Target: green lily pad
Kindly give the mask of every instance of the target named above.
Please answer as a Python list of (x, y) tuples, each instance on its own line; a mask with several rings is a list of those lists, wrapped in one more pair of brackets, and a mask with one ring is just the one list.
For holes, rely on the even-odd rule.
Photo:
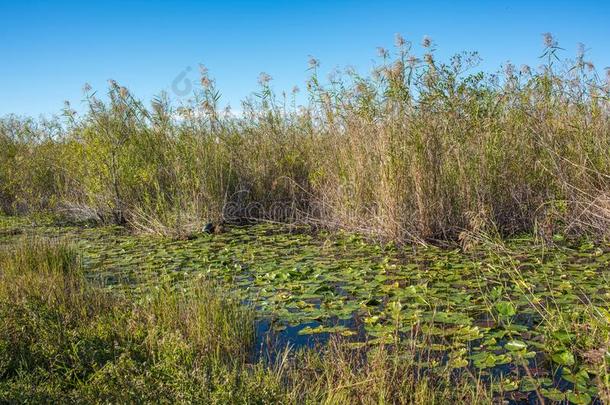
[(497, 310), (498, 314), (504, 317), (511, 317), (515, 315), (516, 313), (516, 309), (513, 303), (508, 301), (500, 301), (495, 304), (496, 312)]
[(570, 366), (574, 365), (575, 361), (574, 355), (569, 351), (565, 350), (563, 350), (555, 353), (551, 356), (552, 360), (556, 363), (565, 366)]
[(527, 344), (521, 341), (517, 340), (514, 340), (507, 342), (504, 347), (508, 350), (511, 351), (518, 351), (523, 350), (527, 348)]

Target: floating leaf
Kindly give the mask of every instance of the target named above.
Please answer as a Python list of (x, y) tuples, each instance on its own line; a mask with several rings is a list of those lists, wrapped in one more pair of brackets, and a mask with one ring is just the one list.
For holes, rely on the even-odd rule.
[(591, 403), (592, 399), (590, 395), (586, 393), (580, 393), (568, 392), (567, 395), (567, 399), (572, 403), (578, 405), (586, 405)]
[(527, 344), (521, 341), (517, 340), (514, 340), (507, 342), (504, 347), (508, 350), (511, 351), (519, 351), (527, 348)]
[(552, 359), (555, 363), (566, 366), (572, 366), (575, 362), (575, 360), (573, 354), (569, 351), (565, 350), (554, 353), (551, 357)]
[(452, 359), (448, 362), (448, 366), (451, 368), (462, 368), (468, 366), (469, 363), (467, 359), (461, 358), (457, 357), (459, 358)]
[(516, 309), (513, 303), (508, 301), (500, 301), (495, 304), (495, 307), (497, 311), (501, 316), (506, 317), (511, 317), (515, 315), (516, 313)]
[(553, 401), (564, 401), (566, 397), (565, 393), (564, 393), (559, 390), (555, 388), (542, 388), (540, 391), (543, 396)]

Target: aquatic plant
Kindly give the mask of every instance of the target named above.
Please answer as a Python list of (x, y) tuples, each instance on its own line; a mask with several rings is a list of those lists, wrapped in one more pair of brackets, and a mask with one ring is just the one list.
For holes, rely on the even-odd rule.
[[(310, 233), (307, 228), (289, 230), (277, 225), (231, 227), (221, 235), (203, 234), (189, 241), (130, 234), (120, 227), (57, 226), (52, 219), (0, 218), (0, 243), (9, 249), (26, 236), (68, 239), (80, 253), (81, 272), (91, 285), (102, 287), (107, 297), (134, 299), (148, 326), (142, 325), (153, 343), (162, 340), (167, 331), (180, 331), (190, 346), (217, 359), (247, 359), (246, 352), (271, 361), (285, 373), (290, 372), (296, 385), (283, 386), (284, 393), (322, 398), (334, 394), (357, 398), (369, 391), (368, 399), (387, 395), (410, 402), (418, 390), (428, 390), (426, 395), (464, 395), (481, 399), (504, 398), (548, 398), (586, 402), (586, 398), (610, 398), (608, 343), (610, 336), (607, 283), (610, 252), (606, 246), (587, 242), (556, 241), (554, 248), (538, 244), (530, 236), (507, 241), (493, 240), (481, 241), (468, 252), (431, 247), (409, 248), (371, 244), (358, 234)], [(310, 363), (295, 360), (295, 349), (289, 351), (283, 367), (276, 364), (286, 345), (306, 350), (302, 357)], [(307, 369), (315, 377), (310, 386), (300, 382), (299, 370)], [(209, 284), (222, 286), (221, 292), (205, 286)], [(238, 302), (247, 303), (251, 309), (239, 309)], [(237, 319), (250, 319), (236, 329)], [(370, 381), (373, 373), (382, 373), (378, 380)], [(393, 371), (389, 365), (396, 361), (401, 365)], [(219, 346), (209, 343), (217, 335)]]

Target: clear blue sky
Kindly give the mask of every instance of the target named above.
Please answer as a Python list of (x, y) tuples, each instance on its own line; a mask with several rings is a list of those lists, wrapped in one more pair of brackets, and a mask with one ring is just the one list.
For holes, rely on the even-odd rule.
[(0, 0), (0, 116), (9, 113), (24, 115), (52, 114), (59, 111), (66, 99), (77, 106), (82, 98), (82, 85), (88, 81), (96, 90), (105, 90), (107, 80), (111, 78), (126, 86), (141, 98), (147, 100), (164, 89), (169, 90), (174, 79), (189, 66), (193, 69), (188, 75), (196, 81), (198, 63), (204, 63), (216, 79), (225, 101), (238, 108), (240, 100), (254, 90), (259, 72), (264, 71), (272, 75), (275, 90), (289, 89), (295, 84), (303, 87), (309, 54), (319, 58), (325, 71), (334, 67), (350, 65), (365, 73), (371, 66), (378, 46), (392, 47), (394, 34), (398, 32), (418, 44), (424, 35), (429, 35), (437, 45), (439, 56), (447, 56), (462, 50), (478, 50), (483, 58), (482, 70), (494, 70), (509, 60), (518, 65), (525, 63), (538, 66), (543, 32), (552, 32), (570, 55), (574, 55), (578, 41), (590, 48), (589, 55), (600, 71), (610, 64), (610, 2), (606, 0), (540, 1), (223, 1), (214, 2), (194, 1), (18, 1)]

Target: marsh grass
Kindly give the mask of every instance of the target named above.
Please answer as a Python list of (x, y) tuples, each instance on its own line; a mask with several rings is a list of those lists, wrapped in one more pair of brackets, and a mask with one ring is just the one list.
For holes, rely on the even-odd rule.
[(419, 364), (415, 357), (420, 352), (407, 345), (388, 346), (382, 345), (356, 349), (340, 338), (334, 338), (318, 350), (300, 350), (282, 373), (288, 376), (290, 384), (289, 397), (293, 403), (316, 403), (335, 404), (352, 403), (365, 404), (398, 403), (428, 404), (465, 403), (490, 404), (497, 398), (489, 387), (473, 375), (466, 373), (454, 373), (450, 367), (433, 370)]
[[(545, 332), (539, 340), (539, 348), (546, 354), (546, 360), (530, 362), (524, 352), (516, 358), (521, 374), (530, 381), (540, 370), (540, 366), (549, 368), (550, 374), (555, 379), (561, 378), (573, 385), (564, 393), (554, 388), (538, 386), (535, 390), (536, 396), (540, 403), (551, 400), (590, 404), (594, 399), (603, 403), (610, 401), (610, 318), (608, 294), (593, 299), (586, 291), (564, 274), (560, 277), (565, 283), (564, 287), (573, 288), (579, 297), (578, 303), (567, 307), (561, 303), (561, 287), (553, 286), (551, 280), (542, 280), (543, 285), (534, 285), (530, 277), (520, 269), (517, 253), (501, 239), (486, 238), (477, 240), (478, 246), (498, 264), (495, 270), (504, 275), (506, 285), (511, 285), (517, 290), (517, 295), (527, 303), (526, 308), (539, 317), (536, 328)], [(488, 302), (487, 311), (510, 325), (510, 321), (503, 319), (493, 301), (494, 292), (486, 285), (481, 292)], [(537, 258), (541, 264), (553, 254), (552, 249), (547, 252), (543, 248)], [(541, 287), (549, 293), (543, 297), (540, 293)], [(517, 304), (508, 299), (509, 306), (516, 308)], [(564, 269), (558, 265), (556, 270), (561, 273)], [(506, 299), (500, 292), (500, 299)]]
[(125, 223), (137, 231), (184, 236), (200, 228), (203, 222), (229, 215), (233, 219), (263, 219), (284, 222), (308, 222), (328, 227), (349, 229), (402, 241), (456, 240), (465, 232), (493, 232), (504, 235), (533, 231), (548, 241), (556, 233), (606, 235), (610, 213), (608, 178), (610, 135), (609, 105), (610, 75), (606, 80), (580, 50), (574, 58), (565, 58), (556, 41), (545, 37), (541, 68), (516, 68), (508, 62), (498, 74), (477, 73), (478, 54), (461, 53), (446, 61), (437, 60), (434, 43), (427, 37), (419, 53), (411, 42), (397, 39), (394, 50), (379, 50), (380, 58), (369, 76), (349, 70), (322, 79), (318, 60), (311, 59), (306, 91), (307, 105), (297, 105), (297, 93), (276, 95), (269, 75), (261, 76), (259, 90), (243, 103), (239, 117), (220, 110), (220, 92), (204, 67), (200, 87), (189, 102), (177, 107), (163, 94), (147, 107), (122, 86), (111, 80), (105, 99), (86, 86), (85, 95), (87, 110), (81, 117), (66, 105), (63, 123), (7, 117), (0, 122), (0, 204), (5, 212), (17, 213), (50, 210), (101, 221)]
[[(62, 243), (39, 240), (26, 240), (20, 246), (2, 250), (0, 256), (0, 400), (11, 402), (85, 402), (89, 403), (146, 401), (213, 402), (225, 395), (237, 398), (248, 390), (247, 383), (241, 384), (239, 365), (243, 366), (253, 339), (253, 312), (209, 285), (199, 284), (187, 295), (164, 289), (152, 293), (148, 302), (128, 300), (88, 284), (83, 277), (77, 254), (74, 249)], [(244, 369), (255, 384), (257, 373)], [(256, 400), (258, 393), (248, 392), (246, 397)]]

